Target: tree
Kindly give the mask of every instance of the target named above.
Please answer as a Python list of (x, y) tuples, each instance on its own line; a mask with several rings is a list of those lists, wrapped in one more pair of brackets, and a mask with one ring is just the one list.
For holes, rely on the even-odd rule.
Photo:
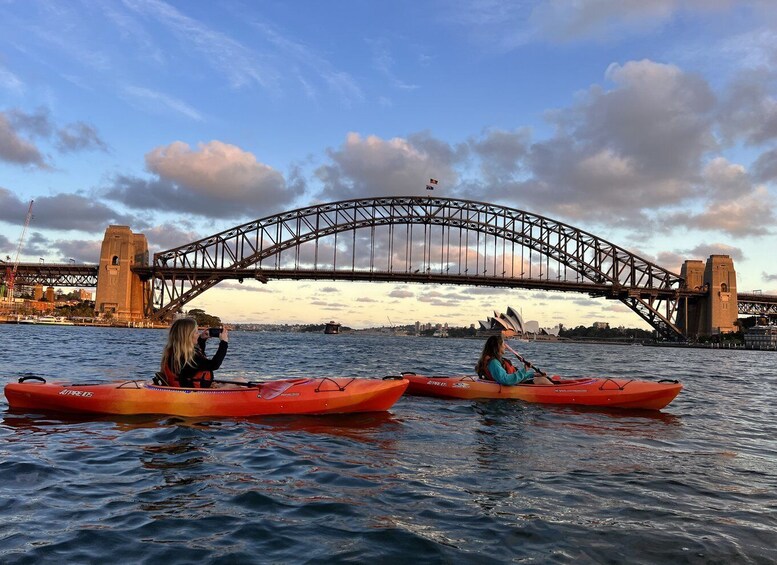
[(200, 309), (192, 309), (187, 312), (187, 315), (194, 318), (197, 322), (198, 326), (203, 327), (220, 327), (222, 323), (219, 317), (207, 314), (204, 310)]

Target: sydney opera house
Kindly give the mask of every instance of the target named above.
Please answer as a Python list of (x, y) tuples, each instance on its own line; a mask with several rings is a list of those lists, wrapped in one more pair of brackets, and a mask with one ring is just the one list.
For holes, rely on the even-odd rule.
[(513, 308), (508, 306), (506, 313), (498, 313), (496, 310), (493, 317), (488, 317), (486, 321), (480, 321), (480, 332), (489, 334), (494, 333), (500, 333), (505, 337), (554, 336), (558, 336), (560, 329), (559, 325), (551, 329), (541, 328), (537, 321), (532, 321), (524, 322), (521, 315)]

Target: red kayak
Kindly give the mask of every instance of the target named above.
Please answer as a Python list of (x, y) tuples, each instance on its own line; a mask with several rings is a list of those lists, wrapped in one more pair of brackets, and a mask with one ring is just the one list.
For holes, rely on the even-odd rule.
[(508, 386), (471, 376), (424, 376), (406, 372), (401, 375), (410, 381), (406, 394), (413, 395), (463, 399), (518, 399), (528, 402), (550, 404), (564, 404), (635, 409), (660, 410), (669, 404), (682, 390), (682, 384), (676, 381), (662, 381), (658, 382), (622, 379), (602, 378), (584, 378), (562, 379), (557, 376), (552, 376), (553, 384), (523, 384)]
[(237, 417), (284, 414), (334, 414), (388, 410), (406, 390), (409, 381), (399, 377), (373, 378), (360, 378), (328, 377), (288, 379), (220, 388), (203, 389), (168, 387), (135, 380), (102, 384), (75, 384), (47, 383), (41, 377), (23, 377), (16, 383), (7, 383), (4, 393), (12, 410), (56, 412), (78, 414), (128, 415), (159, 414), (193, 417), (209, 416), (220, 417)]

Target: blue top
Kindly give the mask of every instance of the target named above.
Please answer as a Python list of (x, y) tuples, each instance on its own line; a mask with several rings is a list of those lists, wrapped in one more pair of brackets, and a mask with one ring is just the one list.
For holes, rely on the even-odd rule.
[(515, 385), (532, 378), (535, 374), (535, 369), (527, 369), (524, 367), (516, 368), (516, 373), (508, 374), (498, 359), (493, 358), (489, 361), (488, 366), (489, 372), (496, 382), (503, 385)]

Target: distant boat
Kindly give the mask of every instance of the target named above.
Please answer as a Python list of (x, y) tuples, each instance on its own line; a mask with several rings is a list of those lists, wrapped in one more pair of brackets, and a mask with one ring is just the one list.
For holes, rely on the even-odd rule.
[(326, 328), (325, 326), (324, 333), (327, 334), (339, 334), (340, 332), (340, 326), (342, 325), (333, 321), (329, 321), (331, 322), (326, 323)]
[(30, 316), (19, 319), (17, 323), (24, 324), (32, 324), (55, 325), (75, 325), (75, 323), (61, 316), (44, 316), (34, 317)]

